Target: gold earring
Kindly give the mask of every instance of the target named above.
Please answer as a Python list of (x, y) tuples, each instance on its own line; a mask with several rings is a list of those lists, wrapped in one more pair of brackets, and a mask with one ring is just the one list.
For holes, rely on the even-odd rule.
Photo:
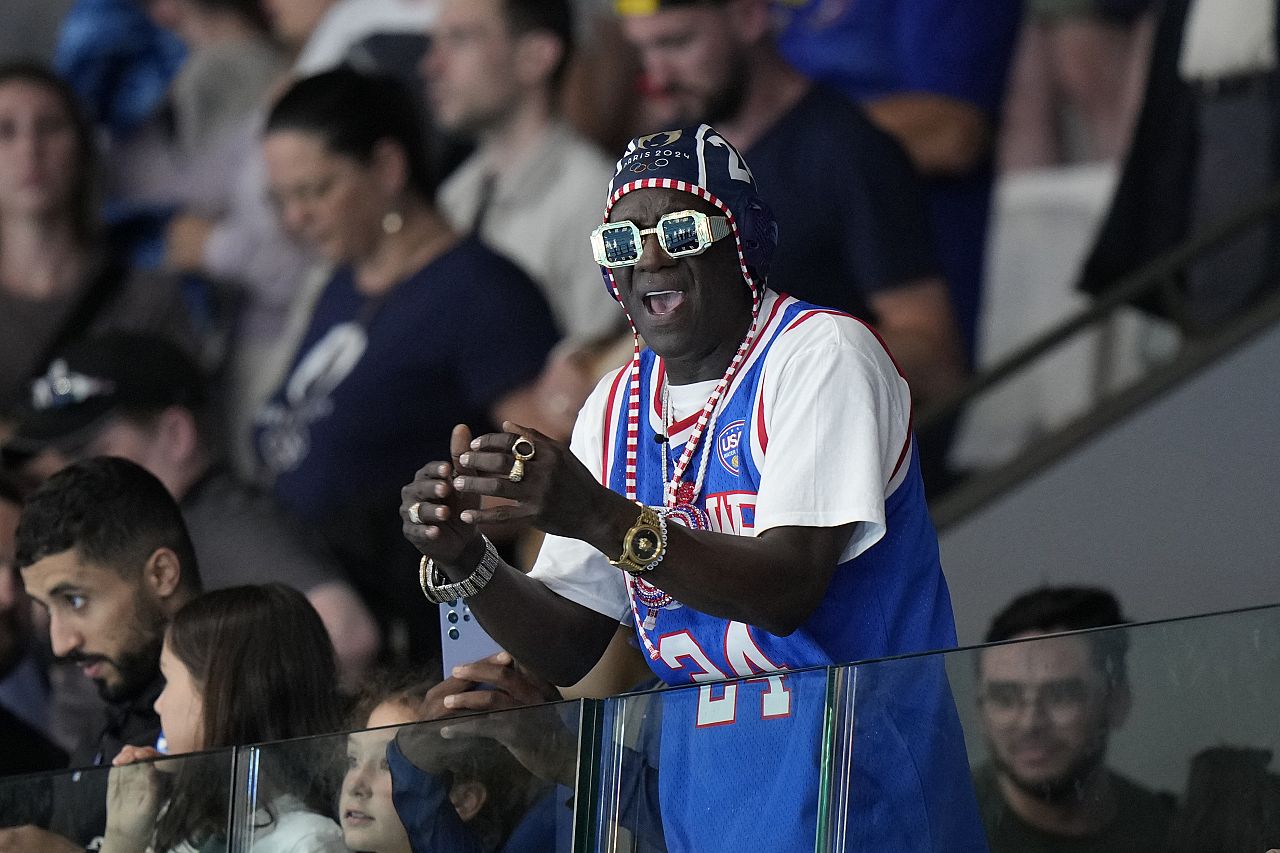
[(384, 233), (390, 236), (398, 233), (402, 230), (404, 222), (403, 216), (397, 211), (392, 210), (386, 213), (382, 219), (381, 226)]

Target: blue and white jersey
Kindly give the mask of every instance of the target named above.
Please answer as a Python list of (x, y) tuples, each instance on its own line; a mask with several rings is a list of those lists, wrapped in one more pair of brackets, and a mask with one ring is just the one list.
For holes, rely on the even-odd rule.
[[(706, 455), (705, 482), (697, 500), (717, 532), (751, 537), (780, 526), (828, 527), (857, 524), (822, 602), (800, 628), (786, 638), (673, 603), (657, 612), (646, 633), (658, 655), (650, 666), (670, 686), (761, 675), (740, 685), (710, 685), (664, 696), (659, 780), (666, 841), (671, 850), (813, 850), (826, 682), (821, 676), (785, 675), (790, 670), (952, 647), (956, 641), (948, 593), (939, 562), (936, 536), (927, 513), (911, 434), (909, 390), (882, 344), (866, 325), (843, 314), (766, 291), (757, 339), (721, 402), (714, 425), (688, 468), (691, 480)], [(855, 779), (851, 826), (868, 850), (984, 850), (962, 737), (940, 660), (930, 659), (912, 667), (868, 667), (868, 694), (878, 701), (856, 705)], [(632, 620), (623, 574), (585, 543), (550, 536), (532, 573), (558, 593), (599, 612)], [(625, 490), (626, 368), (603, 381), (584, 408), (572, 442), (574, 451), (612, 490)], [(665, 367), (651, 351), (640, 358), (642, 403), (637, 465), (638, 498), (648, 505), (662, 505), (664, 447), (653, 436), (664, 433), (661, 398)], [(715, 381), (668, 388), (675, 420), (670, 431), (670, 472)], [(869, 688), (908, 670), (912, 674), (901, 690)]]

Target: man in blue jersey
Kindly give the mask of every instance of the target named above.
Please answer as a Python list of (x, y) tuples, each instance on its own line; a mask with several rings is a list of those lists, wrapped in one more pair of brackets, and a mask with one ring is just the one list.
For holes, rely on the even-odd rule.
[[(778, 230), (740, 153), (710, 127), (702, 125), (634, 139), (616, 168), (601, 225), (590, 238), (605, 281), (638, 335), (632, 363), (602, 380), (580, 414), (569, 448), (517, 424), (475, 439), (464, 425), (453, 431), (453, 460), (428, 463), (401, 493), (405, 535), (423, 552), (422, 587), (431, 602), (464, 597), (489, 634), (524, 663), (556, 684), (574, 684), (598, 662), (620, 622), (631, 623), (655, 673), (671, 686), (756, 675), (753, 681), (672, 693), (663, 705), (658, 796), (668, 849), (810, 851), (815, 843), (825, 680), (786, 674), (795, 669), (950, 647), (955, 641), (949, 598), (924, 500), (910, 424), (910, 391), (885, 348), (867, 326), (844, 314), (774, 293), (765, 286)], [(939, 662), (893, 688), (869, 691), (873, 704), (859, 703), (853, 738), (858, 745), (848, 822), (859, 849), (985, 851), (956, 712)], [(528, 519), (549, 535), (532, 573), (525, 575), (501, 562), (478, 526), (508, 519)], [(868, 681), (886, 688), (894, 678), (880, 667)], [(506, 499), (505, 505), (481, 507), (484, 495)]]

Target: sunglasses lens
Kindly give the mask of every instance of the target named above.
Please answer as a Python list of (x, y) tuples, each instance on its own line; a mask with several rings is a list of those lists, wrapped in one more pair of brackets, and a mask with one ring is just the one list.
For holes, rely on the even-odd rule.
[(662, 220), (661, 224), (663, 245), (668, 254), (674, 256), (698, 251), (701, 245), (696, 225), (696, 218), (690, 215), (684, 215)]
[(640, 253), (640, 245), (636, 228), (629, 223), (604, 228), (601, 232), (601, 243), (603, 247), (605, 261), (610, 265), (624, 265), (634, 263), (638, 260)]

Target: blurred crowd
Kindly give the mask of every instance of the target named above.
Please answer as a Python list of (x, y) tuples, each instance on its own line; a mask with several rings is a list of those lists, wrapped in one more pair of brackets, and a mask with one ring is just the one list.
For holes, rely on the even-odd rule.
[[(418, 593), (418, 553), (402, 538), (398, 491), (427, 460), (447, 458), (454, 423), (486, 430), (511, 421), (565, 440), (596, 381), (632, 354), (626, 319), (605, 288), (588, 244), (625, 139), (708, 122), (745, 155), (780, 224), (771, 288), (857, 315), (883, 337), (922, 407), (956, 396), (976, 368), (993, 185), (1000, 175), (1090, 160), (1124, 164), (1121, 191), (1085, 277), (1095, 292), (1226, 211), (1243, 189), (1272, 182), (1274, 136), (1275, 3), (1239, 1), (1219, 20), (1197, 0), (616, 0), (7, 0), (0, 18), (0, 699), (5, 772), (131, 762), (160, 755), (383, 725), (557, 697), (504, 658), (440, 683), (440, 626)], [(327, 849), (409, 850), (407, 833), (456, 849), (540, 849), (556, 832), (527, 817), (543, 808), (555, 828), (567, 780), (543, 759), (450, 766), (450, 784), (392, 791), (385, 731), (351, 736), (338, 824), (304, 768), (279, 764), (269, 798), (276, 833)], [(106, 849), (202, 849), (227, 818), (200, 790), (201, 766), (186, 766), (161, 785), (143, 764), (111, 783), (145, 806), (103, 815), (103, 798), (55, 790), (56, 817), (29, 816), (81, 845), (105, 830)], [(1097, 813), (1054, 813), (991, 734), (996, 765), (984, 771), (984, 815), (1021, 847), (1031, 835), (1096, 831)], [(1274, 286), (1269, 231), (1187, 282), (1197, 316), (1220, 319)], [(1003, 680), (982, 698), (1008, 722), (1033, 705), (1055, 720), (1093, 714), (1104, 728), (1123, 715), (1124, 698), (1086, 708), (1091, 676), (1063, 677), (1033, 696)], [(1128, 832), (1140, 842), (1168, 829), (1172, 804), (1096, 772), (1088, 794), (1143, 823)], [(953, 422), (920, 439), (926, 484), (947, 487)], [(538, 537), (516, 525), (490, 532), (512, 565), (530, 566)], [(993, 640), (1122, 622), (1117, 606), (1103, 622), (1055, 617), (992, 634)], [(1103, 751), (1083, 749), (1080, 766), (1062, 771), (1072, 785), (1100, 767)], [(1183, 203), (1151, 223), (1156, 178)], [(425, 749), (405, 741), (399, 761), (430, 777)], [(59, 849), (35, 834), (14, 849)], [(475, 682), (510, 686), (477, 700)], [(1177, 162), (1145, 178), (1157, 156)], [(1114, 671), (1098, 693), (1118, 696)], [(1228, 161), (1231, 187), (1214, 185)]]

